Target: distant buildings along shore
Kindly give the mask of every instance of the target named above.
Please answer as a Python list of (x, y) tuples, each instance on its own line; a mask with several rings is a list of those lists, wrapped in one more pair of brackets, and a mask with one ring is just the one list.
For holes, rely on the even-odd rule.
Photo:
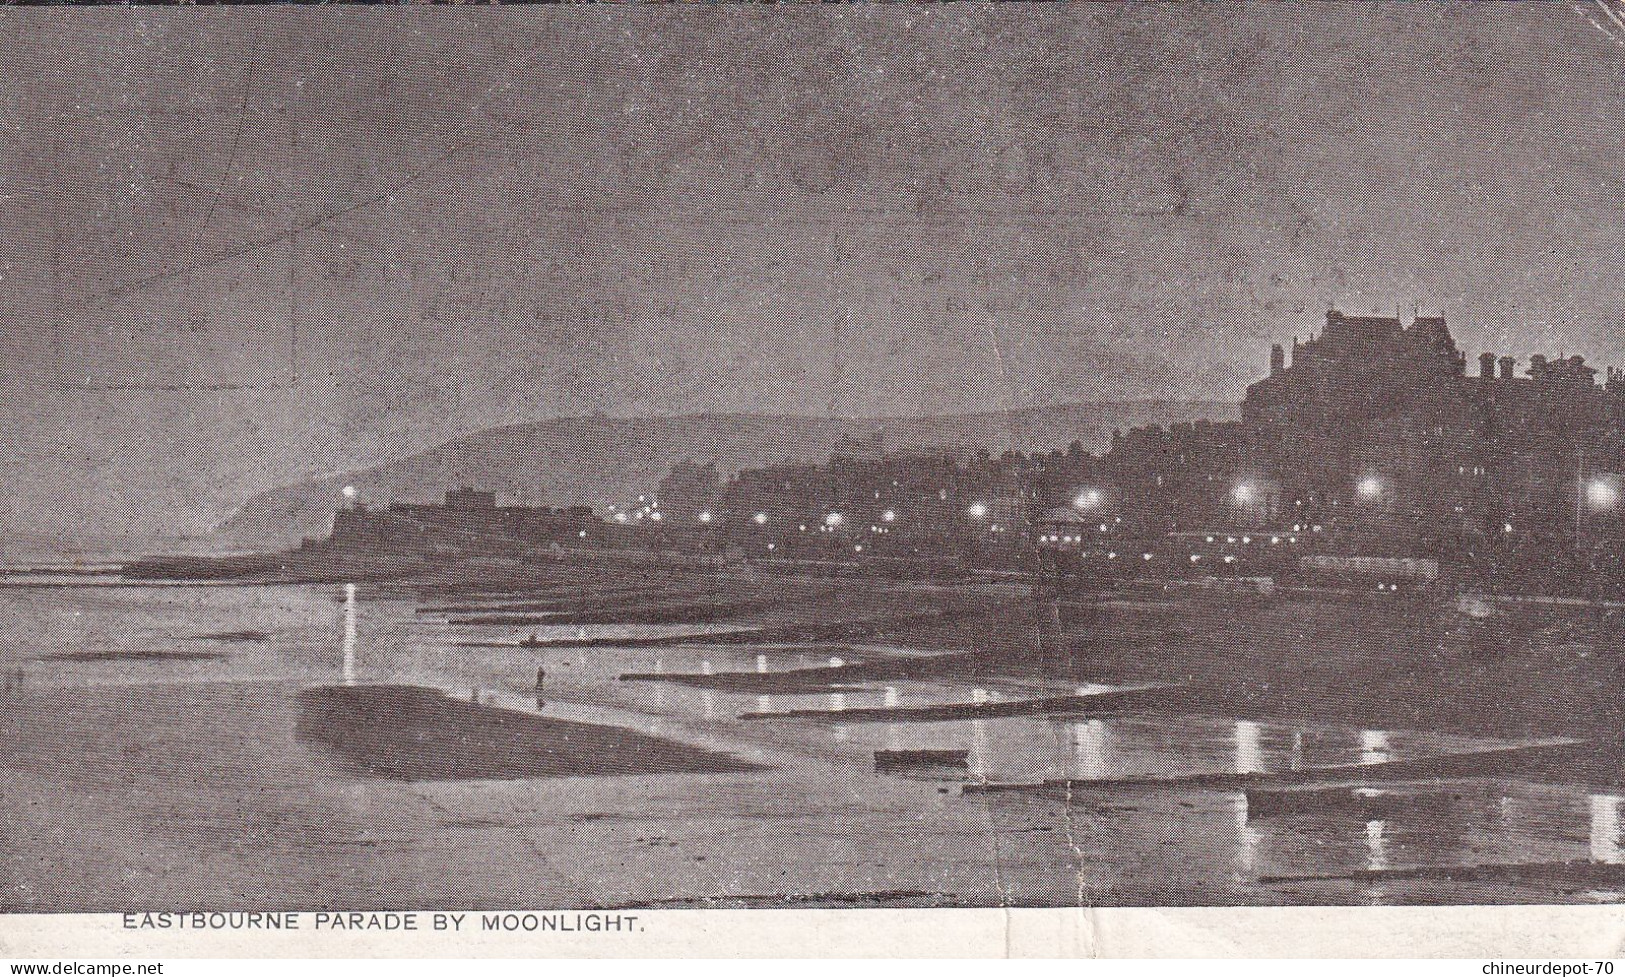
[(1022, 571), (1085, 584), (1134, 578), (1306, 576), (1394, 590), (1455, 582), (1469, 588), (1612, 594), (1625, 579), (1625, 375), (1610, 368), (1603, 383), (1581, 357), (1531, 356), (1521, 373), (1514, 357), (1484, 352), (1472, 371), (1441, 318), (1353, 317), (1332, 311), (1319, 335), (1270, 350), (1269, 374), (1248, 387), (1239, 420), (1144, 427), (1117, 434), (1103, 455), (1072, 448), (1030, 455), (909, 446), (888, 451), (882, 434), (841, 445), (826, 464), (788, 463), (724, 474), (713, 464), (679, 464), (652, 495), (603, 509), (499, 506), (491, 493), (454, 489), (443, 506), (348, 507), (335, 522), (334, 542), (400, 543), (405, 535), (423, 546), (651, 549), (723, 559)]

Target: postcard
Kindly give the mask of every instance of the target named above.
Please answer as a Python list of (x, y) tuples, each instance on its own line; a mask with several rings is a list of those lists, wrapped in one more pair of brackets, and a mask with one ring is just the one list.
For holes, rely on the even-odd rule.
[(491, 955), (1610, 956), (1625, 932), (1625, 294), (1621, 290), (1625, 4), (1323, 4), (0, 8), (0, 952), (18, 957)]

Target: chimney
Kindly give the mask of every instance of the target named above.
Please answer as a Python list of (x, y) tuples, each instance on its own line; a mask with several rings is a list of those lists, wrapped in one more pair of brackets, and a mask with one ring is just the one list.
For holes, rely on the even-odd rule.
[(1505, 380), (1510, 380), (1514, 378), (1514, 371), (1516, 363), (1516, 358), (1511, 356), (1501, 356), (1498, 361), (1500, 379)]
[(1491, 352), (1483, 352), (1479, 357), (1479, 374), (1482, 378), (1489, 379), (1493, 379), (1495, 372), (1496, 355)]
[(1273, 344), (1270, 353), (1270, 375), (1274, 376), (1282, 372), (1285, 368), (1285, 352), (1282, 344)]
[(1530, 358), (1531, 365), (1527, 372), (1532, 377), (1539, 379), (1543, 378), (1548, 375), (1549, 371), (1546, 355), (1541, 354), (1533, 354)]

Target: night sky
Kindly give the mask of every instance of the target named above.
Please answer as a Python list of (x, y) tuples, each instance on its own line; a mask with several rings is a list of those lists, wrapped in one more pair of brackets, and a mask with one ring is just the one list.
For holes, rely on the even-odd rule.
[(494, 424), (599, 411), (620, 415), (740, 411), (860, 415), (959, 412), (1081, 400), (1237, 398), (1266, 365), (1268, 343), (1307, 334), (1327, 309), (1444, 312), (1466, 351), (1581, 353), (1597, 364), (1625, 362), (1621, 181), (1625, 179), (1625, 30), (1601, 4), (877, 8), (2, 10), (0, 25), (0, 533), (51, 536), (199, 532), (251, 493), (308, 475), (368, 464)]

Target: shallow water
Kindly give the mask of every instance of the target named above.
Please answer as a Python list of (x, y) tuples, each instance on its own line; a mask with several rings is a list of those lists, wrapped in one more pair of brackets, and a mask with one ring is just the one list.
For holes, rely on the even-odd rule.
[[(403, 599), (375, 599), (363, 586), (1, 588), (0, 670), (32, 689), (254, 681), (304, 685), (366, 683), (425, 685), (513, 709), (535, 710), (534, 672), (546, 667), (545, 714), (667, 737), (767, 765), (764, 771), (696, 776), (659, 775), (400, 787), (375, 786), (312, 751), (263, 767), (277, 789), (318, 819), (322, 804), (343, 803), (345, 815), (382, 826), (429, 822), (394, 848), (343, 852), (346, 859), (374, 859), (367, 876), (388, 877), (406, 857), (417, 870), (471, 871), (491, 893), (519, 892), (534, 905), (598, 905), (675, 898), (777, 896), (799, 893), (926, 892), (963, 904), (1491, 901), (1607, 901), (1611, 890), (1504, 883), (1488, 887), (1336, 877), (1367, 869), (1541, 861), (1625, 862), (1625, 799), (1569, 787), (1496, 781), (1470, 782), (1444, 800), (1419, 802), (1377, 819), (1350, 809), (1259, 817), (1236, 792), (1079, 787), (1067, 801), (1020, 794), (960, 794), (964, 782), (1023, 783), (1062, 778), (1082, 781), (1209, 772), (1268, 772), (1422, 757), (1501, 745), (1490, 741), (1409, 731), (1297, 725), (1147, 712), (1106, 716), (1022, 716), (927, 723), (838, 721), (840, 711), (1008, 701), (1111, 689), (1027, 680), (857, 681), (807, 695), (754, 695), (618, 678), (626, 673), (767, 673), (920, 656), (934, 649), (879, 643), (845, 647), (777, 643), (573, 648), (468, 647), (471, 628), (454, 628)], [(876, 751), (964, 750), (963, 768), (875, 771)], [(524, 837), (559, 869), (545, 885), (524, 858), (488, 851), (491, 830)], [(178, 825), (231, 816), (181, 791), (168, 799)], [(692, 629), (587, 624), (560, 630), (570, 637), (646, 636)], [(741, 713), (825, 709), (822, 719), (740, 720)], [(533, 629), (485, 629), (491, 641), (512, 641)], [(271, 835), (288, 859), (304, 857), (287, 837)], [(353, 883), (333, 877), (342, 904)]]

